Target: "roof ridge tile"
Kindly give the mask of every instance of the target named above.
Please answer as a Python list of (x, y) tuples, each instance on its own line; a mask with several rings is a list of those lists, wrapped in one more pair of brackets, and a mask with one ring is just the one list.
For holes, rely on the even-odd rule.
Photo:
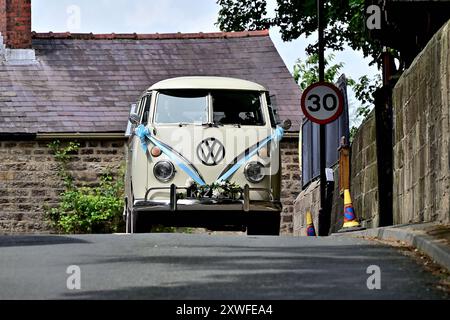
[(245, 31), (229, 32), (209, 32), (205, 33), (201, 32), (195, 33), (183, 33), (179, 32), (175, 33), (156, 33), (148, 34), (126, 33), (95, 34), (91, 33), (52, 32), (44, 33), (32, 32), (32, 39), (70, 39), (93, 40), (111, 40), (120, 39), (143, 40), (156, 40), (179, 39), (203, 39), (226, 38), (262, 37), (269, 35), (269, 30), (264, 30)]

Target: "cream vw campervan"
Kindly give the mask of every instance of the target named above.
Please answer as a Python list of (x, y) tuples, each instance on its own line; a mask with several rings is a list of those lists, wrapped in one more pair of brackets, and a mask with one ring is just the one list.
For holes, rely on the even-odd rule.
[(128, 233), (149, 232), (152, 225), (186, 226), (203, 227), (215, 230), (247, 230), (247, 234), (260, 234), (279, 235), (281, 206), (280, 199), (280, 180), (281, 176), (280, 143), (284, 130), (290, 127), (289, 121), (285, 121), (282, 126), (277, 125), (275, 110), (271, 106), (268, 91), (261, 85), (244, 80), (218, 77), (181, 77), (158, 82), (145, 91), (136, 104), (132, 104), (127, 131), (129, 137), (126, 178), (126, 194), (124, 215)]

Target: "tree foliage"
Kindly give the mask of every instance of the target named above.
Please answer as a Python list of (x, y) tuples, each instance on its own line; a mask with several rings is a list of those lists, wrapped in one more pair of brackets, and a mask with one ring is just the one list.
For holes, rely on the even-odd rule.
[[(280, 27), (282, 38), (285, 42), (296, 39), (302, 35), (308, 36), (317, 31), (317, 7), (316, 0), (277, 0), (276, 16), (272, 18), (267, 17), (267, 0), (216, 0), (220, 7), (217, 24), (222, 31), (262, 30), (274, 26)], [(365, 21), (364, 0), (324, 0), (324, 17), (326, 28), (324, 33), (325, 47), (336, 51), (343, 50), (345, 43), (355, 50), (361, 50), (365, 57), (370, 56), (375, 61), (380, 53), (382, 48), (378, 42), (370, 38), (365, 28)], [(306, 49), (309, 54), (317, 53), (317, 42)]]
[[(319, 59), (317, 54), (312, 54), (307, 57), (305, 61), (298, 59), (294, 66), (293, 75), (295, 80), (303, 91), (305, 89), (310, 85), (314, 83), (319, 81), (318, 75), (319, 68), (318, 63)], [(325, 65), (325, 81), (330, 82), (336, 82), (339, 72), (344, 66), (343, 62), (331, 65), (330, 64), (334, 59), (334, 54), (330, 54), (324, 59)]]

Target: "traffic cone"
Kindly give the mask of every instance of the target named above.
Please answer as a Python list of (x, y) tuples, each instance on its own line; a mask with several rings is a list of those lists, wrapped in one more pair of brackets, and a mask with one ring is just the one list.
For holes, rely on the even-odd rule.
[(342, 228), (337, 232), (347, 232), (352, 231), (363, 230), (366, 228), (361, 227), (360, 224), (357, 219), (355, 214), (349, 190), (345, 188), (344, 193), (344, 223)]
[(306, 214), (307, 233), (307, 236), (316, 236), (316, 234), (314, 226), (311, 212), (308, 210)]

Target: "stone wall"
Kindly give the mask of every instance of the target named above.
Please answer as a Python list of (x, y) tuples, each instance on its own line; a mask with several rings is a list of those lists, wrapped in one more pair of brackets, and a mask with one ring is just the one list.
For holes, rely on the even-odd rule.
[[(50, 232), (48, 223), (44, 220), (44, 206), (55, 206), (58, 202), (59, 195), (63, 190), (63, 184), (57, 174), (57, 164), (48, 145), (49, 141), (0, 141), (0, 233), (41, 232)], [(100, 174), (106, 170), (117, 172), (125, 159), (124, 140), (109, 141), (105, 140), (80, 141), (81, 147), (77, 154), (73, 154), (73, 161), (69, 168), (78, 184), (93, 185), (97, 183)], [(283, 171), (282, 194), (283, 211), (281, 228), (283, 233), (292, 233), (293, 227), (293, 204), (295, 197), (300, 192), (300, 175), (298, 149), (298, 138), (287, 138), (281, 142), (282, 152), (282, 167)]]
[(281, 142), (282, 158), (282, 180), (281, 201), (283, 205), (283, 209), (281, 221), (281, 232), (284, 234), (293, 234), (293, 225), (294, 203), (296, 197), (301, 190), (301, 175), (299, 163), (300, 164), (298, 144), (298, 137), (294, 138), (286, 138)]
[(352, 200), (356, 216), (360, 219), (362, 226), (369, 228), (374, 227), (378, 227), (379, 217), (378, 213), (379, 209), (378, 196), (378, 178), (376, 140), (375, 109), (373, 110), (361, 125), (353, 140), (351, 147), (351, 163), (350, 188)]
[(307, 211), (311, 212), (313, 218), (313, 222), (317, 235), (318, 229), (318, 214), (320, 207), (320, 180), (315, 180), (309, 184), (309, 185), (306, 189), (301, 191), (295, 201), (294, 209), (293, 224), (293, 236), (306, 236), (306, 215)]
[[(318, 227), (318, 215), (320, 207), (320, 180), (318, 179), (309, 184), (297, 197), (294, 203), (294, 225), (293, 236), (306, 236), (306, 212), (310, 211), (312, 215), (315, 228), (316, 234), (319, 232)], [(334, 177), (334, 184), (332, 181), (330, 187), (333, 191), (331, 203), (330, 224), (330, 228), (329, 233), (337, 232), (342, 226), (343, 220), (343, 199), (339, 193), (338, 176), (338, 168), (337, 164), (333, 169)]]
[[(39, 232), (49, 232), (49, 226), (44, 217), (44, 208), (53, 206), (58, 203), (59, 194), (63, 191), (63, 184), (57, 173), (58, 164), (54, 159), (52, 152), (47, 146), (50, 141), (2, 141), (0, 147), (0, 233)], [(96, 184), (100, 174), (109, 169), (113, 173), (118, 171), (124, 160), (124, 140), (110, 141), (99, 141), (91, 140), (80, 142), (81, 147), (77, 154), (73, 155), (73, 161), (69, 167), (78, 184), (91, 185)]]
[(401, 77), (395, 86), (393, 94), (394, 114), (394, 202), (394, 224), (435, 221), (445, 223), (450, 223), (450, 168), (449, 155), (450, 151), (449, 136), (450, 80), (450, 21), (440, 29)]
[[(361, 125), (353, 140), (350, 151), (351, 157), (351, 196), (356, 216), (361, 222), (363, 226), (370, 227), (377, 226), (378, 220), (378, 187), (375, 120), (374, 111), (372, 111), (368, 117)], [(295, 201), (293, 223), (294, 227), (293, 234), (296, 236), (302, 236), (306, 235), (306, 212), (309, 210), (312, 214), (317, 233), (318, 219), (318, 214), (320, 207), (320, 179), (312, 182), (309, 186), (299, 194)], [(343, 226), (343, 209), (344, 203), (339, 191), (338, 172), (339, 168), (336, 164), (334, 168), (334, 187), (331, 212), (331, 222), (330, 233), (337, 232)]]

